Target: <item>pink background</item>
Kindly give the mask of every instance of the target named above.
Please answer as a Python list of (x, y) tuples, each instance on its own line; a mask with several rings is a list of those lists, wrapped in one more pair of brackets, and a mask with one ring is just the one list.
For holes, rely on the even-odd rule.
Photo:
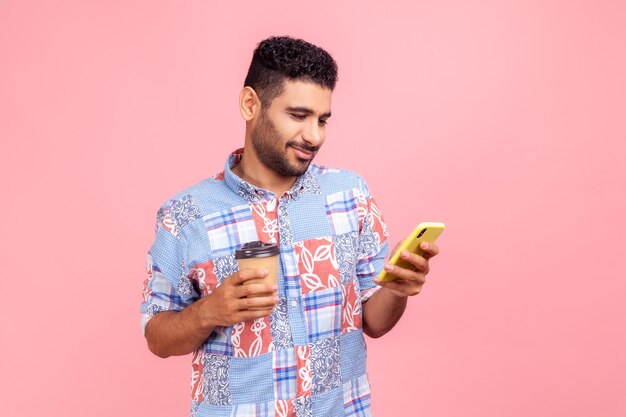
[(255, 43), (272, 34), (291, 34), (328, 48), (341, 65), (327, 140), (317, 162), (356, 170), (365, 176), (385, 213), (395, 244), (419, 221), (444, 221), (449, 227), (440, 240), (442, 250), (422, 294), (412, 300), (404, 319), (389, 336), (369, 342), (369, 368), (376, 416), (479, 417), (626, 416), (626, 275), (624, 271), (626, 222), (626, 55), (626, 8), (622, 1), (443, 1), (225, 2), (195, 1), (4, 1), (0, 3), (0, 174), (2, 202), (0, 352), (0, 416), (185, 416), (189, 407), (189, 357), (162, 360), (149, 354), (140, 331), (139, 310), (146, 252), (152, 241), (156, 210), (171, 194), (220, 170), (228, 152), (242, 144), (244, 127), (237, 110), (237, 98)]

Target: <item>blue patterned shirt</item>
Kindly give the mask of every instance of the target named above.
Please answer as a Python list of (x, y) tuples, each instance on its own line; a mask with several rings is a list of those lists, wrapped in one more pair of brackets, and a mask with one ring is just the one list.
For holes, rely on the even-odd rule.
[(282, 197), (254, 186), (235, 175), (231, 169), (241, 160), (242, 150), (237, 150), (228, 158), (223, 172), (183, 191), (163, 205), (157, 215), (156, 238), (148, 254), (148, 278), (144, 285), (144, 301), (141, 308), (143, 327), (159, 311), (181, 310), (199, 299), (212, 293), (222, 280), (239, 269), (233, 252), (246, 242), (259, 240), (280, 244), (278, 296), (280, 300), (270, 316), (226, 327), (216, 327), (192, 358), (192, 416), (371, 416), (370, 389), (366, 371), (366, 350), (362, 327), (362, 303), (377, 288), (373, 280), (381, 270), (388, 252), (387, 233), (381, 214), (364, 181), (353, 172), (312, 165)]

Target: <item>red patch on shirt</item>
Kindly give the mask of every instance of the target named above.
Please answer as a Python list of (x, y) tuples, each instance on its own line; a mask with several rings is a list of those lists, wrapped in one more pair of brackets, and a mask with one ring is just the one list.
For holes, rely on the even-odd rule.
[(194, 353), (192, 364), (192, 371), (191, 384), (192, 390), (191, 394), (192, 396), (192, 400), (196, 402), (202, 402), (203, 398), (204, 376), (204, 353), (202, 347)]
[(359, 219), (359, 230), (362, 230), (364, 221), (367, 220), (370, 225), (373, 232), (376, 237), (378, 244), (383, 244), (387, 239), (388, 235), (387, 226), (377, 205), (373, 198), (366, 199), (362, 196), (360, 196), (357, 210)]
[(268, 243), (279, 243), (278, 219), (277, 212), (278, 199), (273, 199), (272, 200), (250, 205), (259, 240)]
[(239, 323), (233, 326), (232, 331), (231, 340), (233, 348), (233, 356), (238, 357), (244, 357), (257, 356), (269, 352), (272, 341), (269, 316)]
[(306, 294), (310, 292), (336, 287), (340, 284), (340, 275), (334, 249), (334, 244), (331, 237), (308, 239), (295, 244), (295, 249), (301, 280), (302, 293)]
[(276, 400), (275, 405), (275, 417), (296, 417), (294, 404), (292, 400)]
[(297, 386), (296, 387), (296, 397), (298, 398), (304, 396), (310, 396), (312, 392), (312, 378), (311, 371), (310, 348), (307, 346), (297, 346), (295, 349), (297, 370), (296, 379)]

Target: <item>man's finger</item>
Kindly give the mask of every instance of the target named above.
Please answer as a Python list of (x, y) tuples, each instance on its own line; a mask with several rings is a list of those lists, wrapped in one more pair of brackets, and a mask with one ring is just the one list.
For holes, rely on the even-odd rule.
[(234, 294), (236, 298), (241, 298), (251, 296), (264, 295), (268, 295), (273, 293), (277, 291), (277, 286), (269, 284), (263, 283), (251, 283), (239, 286), (234, 289)]
[(379, 282), (378, 285), (380, 285), (391, 290), (398, 292), (407, 296), (411, 296), (419, 294), (424, 283), (419, 284), (413, 283), (408, 283), (405, 281), (399, 280), (394, 281)]
[(268, 271), (265, 269), (243, 269), (236, 273), (231, 275), (233, 284), (238, 285), (243, 283), (251, 279), (262, 278), (266, 277), (268, 275)]
[(420, 244), (420, 248), (425, 252), (425, 256), (424, 256), (427, 260), (439, 254), (439, 248), (437, 244), (435, 243), (423, 242)]
[(240, 299), (239, 304), (241, 310), (272, 310), (277, 303), (277, 297), (269, 296), (256, 296), (254, 297), (249, 297)]
[(422, 284), (425, 282), (425, 277), (424, 273), (414, 271), (410, 269), (403, 268), (389, 264), (385, 264), (385, 270), (389, 273), (401, 279)]
[(262, 309), (248, 310), (242, 311), (238, 317), (238, 322), (248, 321), (268, 316), (273, 313), (273, 306), (272, 308)]
[(404, 250), (401, 254), (401, 259), (404, 259), (415, 267), (417, 271), (428, 273), (429, 271), (429, 265), (427, 260), (423, 257), (417, 254)]

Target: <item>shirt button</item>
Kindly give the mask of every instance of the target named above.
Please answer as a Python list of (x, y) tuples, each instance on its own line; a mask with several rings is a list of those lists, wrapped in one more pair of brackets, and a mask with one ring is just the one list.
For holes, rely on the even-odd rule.
[(298, 303), (297, 302), (296, 300), (292, 300), (291, 302), (291, 306), (294, 307), (296, 307)]

